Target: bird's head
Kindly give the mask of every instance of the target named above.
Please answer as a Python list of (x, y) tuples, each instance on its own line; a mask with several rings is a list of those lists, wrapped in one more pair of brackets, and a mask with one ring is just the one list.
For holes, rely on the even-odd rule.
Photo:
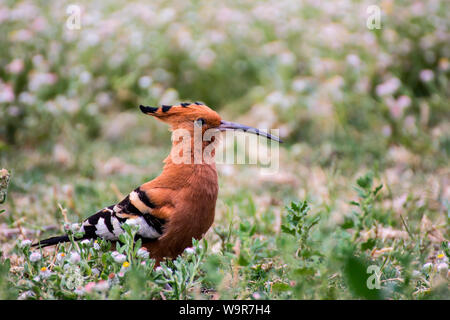
[(221, 131), (232, 130), (240, 130), (262, 136), (279, 142), (283, 142), (277, 137), (252, 127), (236, 123), (223, 120), (218, 113), (202, 103), (196, 102), (194, 103), (182, 103), (179, 105), (168, 106), (170, 105), (164, 105), (160, 107), (153, 107), (140, 105), (140, 108), (143, 113), (153, 116), (158, 119), (169, 124), (172, 130), (181, 129), (185, 129), (193, 132), (196, 125), (198, 128), (202, 128), (203, 133), (209, 129), (213, 129)]

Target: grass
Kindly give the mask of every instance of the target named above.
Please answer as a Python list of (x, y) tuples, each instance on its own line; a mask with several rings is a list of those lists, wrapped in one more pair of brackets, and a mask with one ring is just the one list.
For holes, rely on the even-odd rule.
[[(276, 1), (187, 3), (174, 0), (143, 5), (140, 1), (122, 2), (78, 1), (83, 10), (81, 30), (65, 30), (67, 1), (50, 6), (44, 1), (3, 3), (5, 16), (0, 23), (0, 165), (9, 172), (1, 171), (0, 200), (0, 299), (448, 299), (449, 219), (449, 102), (448, 2), (436, 0), (413, 4), (402, 1), (382, 1), (382, 28), (376, 31), (365, 28), (366, 1), (330, 2), (320, 8), (309, 2)], [(113, 250), (109, 242), (70, 243), (41, 251), (31, 250), (26, 241), (71, 231), (65, 227), (78, 222), (105, 206), (115, 203), (135, 187), (157, 176), (169, 151), (170, 134), (165, 126), (139, 113), (138, 105), (176, 104), (181, 101), (203, 101), (227, 119), (262, 128), (279, 128), (284, 144), (280, 145), (280, 170), (274, 175), (264, 176), (256, 165), (218, 165), (219, 193), (214, 224), (202, 240), (174, 261), (168, 261), (155, 271), (152, 260), (131, 243), (133, 230), (127, 230), (121, 245)], [(240, 151), (236, 143), (226, 146)]]
[[(393, 221), (391, 210), (382, 207), (386, 198), (383, 185), (374, 185), (373, 173), (359, 178), (354, 186), (354, 200), (347, 201), (354, 209), (339, 223), (331, 222), (330, 208), (305, 201), (295, 202), (277, 212), (278, 205), (270, 205), (264, 210), (250, 194), (233, 195), (228, 198), (229, 204), (219, 204), (219, 212), (214, 226), (203, 241), (197, 242), (175, 261), (167, 261), (154, 271), (154, 261), (138, 252), (139, 245), (132, 242), (135, 230), (128, 228), (115, 250), (111, 251), (111, 243), (101, 240), (61, 245), (54, 249), (37, 250), (41, 256), (37, 261), (30, 261), (32, 251), (27, 243), (20, 240), (11, 242), (8, 259), (2, 259), (2, 298), (55, 299), (306, 299), (419, 299), (448, 297), (448, 286), (442, 266), (447, 263), (449, 257), (448, 242), (435, 237), (441, 237), (439, 230), (428, 225), (428, 229), (400, 216)], [(82, 203), (84, 199), (94, 198), (101, 193), (100, 188), (78, 186), (76, 203)], [(380, 273), (380, 288), (371, 290), (366, 285), (371, 274), (368, 266), (377, 266)], [(63, 209), (72, 221), (80, 221), (71, 210)], [(71, 236), (71, 224), (66, 222), (64, 230)], [(55, 218), (64, 226), (62, 215), (58, 211)], [(33, 228), (27, 221), (20, 222), (23, 228)], [(277, 219), (281, 219), (281, 224), (277, 226)]]

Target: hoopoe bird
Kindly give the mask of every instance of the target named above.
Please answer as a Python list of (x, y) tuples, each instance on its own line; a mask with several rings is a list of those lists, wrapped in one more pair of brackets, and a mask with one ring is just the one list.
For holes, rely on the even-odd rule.
[[(195, 130), (200, 130), (203, 135), (208, 129), (218, 133), (227, 130), (240, 130), (260, 135), (278, 142), (282, 142), (279, 138), (254, 128), (236, 123), (222, 120), (218, 113), (201, 103), (195, 102), (171, 106), (165, 105), (159, 107), (139, 106), (142, 112), (168, 124), (172, 133), (172, 151), (164, 161), (165, 165), (161, 174), (153, 180), (145, 183), (135, 189), (117, 204), (106, 207), (89, 217), (82, 223), (80, 231), (84, 235), (74, 240), (96, 239), (101, 238), (115, 242), (119, 240), (119, 235), (124, 232), (121, 226), (125, 223), (131, 223), (139, 226), (136, 237), (141, 239), (143, 247), (150, 253), (150, 257), (156, 260), (155, 267), (165, 258), (173, 259), (183, 252), (186, 248), (192, 246), (192, 238), (200, 240), (213, 223), (215, 215), (215, 209), (218, 192), (218, 178), (214, 158), (214, 144), (217, 140), (212, 138), (208, 141), (201, 140), (201, 147), (205, 148), (211, 145), (212, 161), (194, 161), (194, 154), (197, 148), (194, 144), (194, 136)], [(174, 161), (174, 157), (178, 151), (180, 141), (174, 138), (174, 133), (180, 129), (189, 134), (190, 141), (186, 153), (182, 154), (184, 149), (180, 152), (186, 161)], [(69, 237), (65, 235), (48, 238), (35, 243), (34, 246), (45, 247), (69, 241)]]

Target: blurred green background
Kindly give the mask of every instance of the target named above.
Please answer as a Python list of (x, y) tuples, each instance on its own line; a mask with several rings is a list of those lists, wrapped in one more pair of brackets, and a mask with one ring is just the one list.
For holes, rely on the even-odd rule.
[[(195, 1), (191, 3), (156, 1), (151, 3), (118, 1), (80, 2), (80, 29), (70, 30), (66, 25), (71, 16), (65, 12), (69, 2), (62, 1), (51, 5), (44, 1), (30, 2), (3, 1), (1, 18), (1, 150), (5, 152), (18, 148), (44, 149), (48, 152), (60, 143), (65, 148), (78, 148), (73, 135), (86, 139), (104, 139), (103, 120), (113, 121), (118, 112), (127, 112), (126, 117), (131, 122), (139, 104), (157, 105), (188, 100), (200, 100), (232, 118), (248, 116), (253, 125), (279, 128), (288, 143), (306, 143), (316, 149), (326, 148), (328, 154), (318, 156), (317, 160), (326, 162), (348, 156), (365, 161), (382, 161), (389, 147), (394, 144), (423, 157), (431, 156), (426, 166), (432, 167), (445, 159), (449, 152), (447, 120), (449, 115), (448, 97), (449, 45), (448, 3), (444, 1), (417, 2), (403, 1), (381, 1), (380, 6), (382, 14), (381, 29), (370, 30), (366, 27), (368, 2), (339, 1), (323, 4), (314, 2), (268, 1), (259, 2), (212, 1), (206, 4)], [(118, 140), (126, 129), (109, 127)]]
[[(385, 216), (383, 223), (398, 229), (404, 228), (399, 215), (407, 216), (412, 229), (418, 230), (425, 214), (448, 239), (450, 121), (450, 2), (445, 0), (413, 1), (286, 1), (76, 1), (81, 10), (79, 30), (67, 28), (69, 1), (14, 1), (0, 0), (0, 166), (11, 171), (11, 183), (5, 212), (0, 217), (4, 227), (13, 227), (19, 218), (29, 228), (59, 224), (61, 220), (58, 203), (69, 209), (69, 218), (78, 221), (100, 208), (113, 202), (136, 186), (158, 175), (170, 145), (166, 126), (142, 115), (138, 108), (139, 104), (151, 105), (174, 104), (185, 101), (201, 101), (219, 112), (225, 119), (263, 128), (278, 128), (285, 143), (280, 147), (280, 171), (272, 177), (261, 176), (256, 166), (219, 166), (220, 188), (216, 225), (220, 227), (235, 219), (263, 225), (258, 233), (269, 237), (279, 234), (284, 205), (291, 200), (308, 199), (315, 210), (324, 213), (321, 224), (333, 229), (350, 211), (348, 202), (356, 197), (354, 187), (357, 177), (371, 169), (384, 187), (385, 195), (380, 204)], [(377, 4), (381, 11), (381, 28), (372, 30), (367, 28), (368, 6)]]

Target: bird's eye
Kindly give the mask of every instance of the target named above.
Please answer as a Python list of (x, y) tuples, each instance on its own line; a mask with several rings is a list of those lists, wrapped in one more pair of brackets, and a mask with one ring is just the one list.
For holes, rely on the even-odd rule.
[(195, 120), (195, 124), (199, 127), (201, 127), (205, 124), (205, 120), (202, 118), (197, 118), (199, 119)]

